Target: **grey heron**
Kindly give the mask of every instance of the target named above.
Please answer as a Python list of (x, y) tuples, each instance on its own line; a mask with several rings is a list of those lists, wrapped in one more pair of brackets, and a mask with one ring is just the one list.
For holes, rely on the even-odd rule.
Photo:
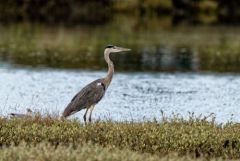
[(87, 121), (87, 116), (89, 110), (90, 112), (88, 120), (90, 122), (91, 122), (91, 118), (92, 112), (95, 106), (103, 97), (107, 89), (111, 82), (113, 75), (114, 71), (114, 67), (113, 63), (110, 59), (110, 57), (109, 57), (111, 53), (117, 53), (126, 51), (130, 51), (132, 49), (129, 49), (112, 45), (109, 45), (105, 47), (104, 54), (104, 58), (108, 65), (108, 72), (106, 76), (102, 78), (96, 80), (87, 85), (79, 92), (75, 95), (65, 109), (62, 115), (65, 118), (83, 109), (87, 109), (83, 117), (85, 124)]

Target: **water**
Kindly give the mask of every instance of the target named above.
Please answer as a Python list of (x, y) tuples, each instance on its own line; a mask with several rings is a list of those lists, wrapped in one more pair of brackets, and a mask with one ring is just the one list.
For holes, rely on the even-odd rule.
[[(77, 26), (73, 27), (59, 26), (49, 26), (42, 24), (33, 25), (19, 24), (0, 25), (0, 31), (1, 35), (0, 44), (0, 60), (11, 64), (26, 65), (34, 67), (46, 67), (67, 69), (82, 69), (101, 70), (105, 69), (106, 65), (103, 59), (103, 53), (104, 47), (108, 44), (112, 44), (132, 49), (132, 51), (124, 54), (113, 54), (112, 58), (116, 66), (119, 71), (147, 71), (164, 72), (181, 71), (196, 72), (200, 71), (227, 72), (233, 72), (238, 73), (240, 70), (240, 47), (238, 42), (240, 41), (240, 29), (237, 27), (215, 26), (177, 26), (175, 27), (162, 25), (160, 20), (148, 20), (149, 25), (138, 25), (137, 20), (126, 17), (122, 20), (121, 18), (116, 18), (110, 23), (100, 26)], [(132, 22), (132, 25), (126, 25)], [(123, 21), (125, 23), (118, 24)]]
[[(132, 49), (124, 54), (112, 54), (111, 58), (115, 64), (116, 74), (104, 98), (96, 107), (93, 115), (93, 119), (134, 120), (140, 121), (146, 119), (150, 120), (154, 118), (161, 119), (161, 111), (170, 116), (175, 113), (187, 118), (190, 112), (194, 112), (196, 116), (201, 114), (205, 116), (215, 112), (218, 122), (239, 121), (239, 112), (238, 108), (240, 100), (239, 90), (240, 52), (240, 29), (236, 26), (222, 26), (214, 25), (206, 26), (172, 25), (170, 21), (152, 17), (145, 19), (118, 15), (107, 23), (100, 25), (82, 25), (72, 26), (22, 23), (16, 24), (0, 24), (0, 31), (1, 35), (0, 44), (0, 109), (1, 115), (6, 116), (11, 112), (25, 112), (27, 107), (42, 113), (60, 114), (75, 94), (85, 85), (92, 81), (105, 75), (106, 64), (103, 57), (104, 47), (108, 44), (113, 44)], [(72, 116), (82, 120), (84, 110)]]
[[(161, 120), (161, 109), (170, 117), (172, 113), (179, 114), (184, 117), (187, 117), (189, 112), (194, 112), (196, 116), (201, 114), (205, 116), (211, 113), (215, 113), (218, 122), (226, 122), (230, 120), (235, 121), (240, 121), (240, 113), (239, 109), (240, 99), (240, 92), (238, 88), (240, 85), (240, 75), (205, 73), (198, 74), (194, 73), (148, 73), (144, 72), (126, 73), (116, 72), (111, 85), (102, 101), (97, 104), (93, 113), (93, 119), (110, 119), (119, 121), (124, 120), (133, 120), (140, 121), (146, 119), (151, 121), (154, 117)], [(1, 75), (0, 80), (0, 107), (1, 115), (6, 116), (11, 112), (25, 112), (27, 107), (42, 113), (60, 114), (71, 99), (82, 87), (92, 81), (105, 75), (105, 71), (68, 70), (19, 68), (14, 68), (7, 66), (3, 66), (0, 70)], [(85, 110), (82, 111), (70, 117), (72, 118), (78, 117), (81, 121)]]

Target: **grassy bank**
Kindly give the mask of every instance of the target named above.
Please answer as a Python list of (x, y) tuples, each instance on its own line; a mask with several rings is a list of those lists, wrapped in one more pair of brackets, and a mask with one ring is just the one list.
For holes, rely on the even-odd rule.
[[(11, 146), (7, 148), (2, 148), (0, 152), (0, 161), (33, 161), (31, 160), (40, 161), (49, 161), (47, 160), (56, 161), (97, 161), (144, 161), (177, 161), (175, 160), (182, 161), (203, 161), (207, 160), (206, 158), (194, 158), (189, 155), (183, 156), (179, 156), (176, 154), (169, 154), (164, 156), (154, 155), (144, 153), (134, 152), (127, 149), (121, 150), (117, 148), (102, 147), (102, 146), (90, 144), (86, 144), (80, 147), (75, 148), (71, 146), (64, 146), (60, 145), (57, 147), (44, 143), (39, 144), (35, 146), (28, 146), (24, 143), (19, 146)], [(207, 161), (225, 160), (223, 158), (212, 158)], [(230, 160), (232, 159), (227, 159)]]
[(27, 146), (26, 144), (22, 144), (19, 146), (11, 146), (7, 148), (3, 148), (0, 152), (0, 160), (2, 161), (6, 160), (7, 161), (11, 160), (12, 161), (28, 161), (32, 160), (39, 161), (47, 160), (56, 161), (74, 161), (72, 160), (87, 161), (85, 160), (92, 161), (96, 160), (101, 161), (112, 161), (110, 160), (118, 161), (127, 160), (132, 161), (149, 160), (153, 161), (158, 160), (158, 156), (152, 156), (148, 154), (141, 154), (134, 152), (129, 151), (131, 150), (121, 150), (114, 148), (104, 148), (98, 145), (86, 144), (82, 146), (75, 148), (71, 146), (66, 147), (66, 146), (59, 145), (57, 148), (51, 145), (42, 143), (35, 146)]
[[(61, 144), (59, 151), (65, 147), (70, 151), (70, 146), (78, 150), (90, 143), (96, 145), (107, 148), (127, 149), (139, 153), (147, 153), (155, 156), (163, 156), (175, 153), (181, 156), (188, 155), (192, 157), (199, 157), (214, 158), (219, 157), (228, 158), (239, 158), (240, 150), (240, 125), (232, 123), (221, 125), (215, 124), (213, 119), (210, 123), (204, 119), (200, 119), (191, 117), (189, 120), (178, 119), (164, 120), (160, 122), (155, 121), (151, 122), (143, 122), (139, 123), (129, 122), (124, 122), (100, 121), (86, 126), (76, 121), (62, 120), (49, 117), (42, 118), (37, 116), (36, 118), (14, 119), (0, 118), (0, 144), (3, 146), (13, 146), (6, 149), (6, 153), (16, 146), (20, 149), (22, 141), (27, 145), (37, 145), (43, 142), (48, 143), (52, 146), (57, 147)], [(57, 150), (56, 153), (62, 153)], [(29, 154), (29, 151), (24, 152)], [(23, 149), (19, 151), (24, 151), (24, 147)]]

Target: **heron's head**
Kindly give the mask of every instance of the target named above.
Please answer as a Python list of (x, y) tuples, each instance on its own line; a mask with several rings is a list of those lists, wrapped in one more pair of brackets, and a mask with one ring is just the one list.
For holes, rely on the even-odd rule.
[(108, 51), (110, 53), (115, 53), (127, 51), (130, 51), (131, 49), (120, 47), (112, 45), (108, 45), (105, 47), (105, 51)]

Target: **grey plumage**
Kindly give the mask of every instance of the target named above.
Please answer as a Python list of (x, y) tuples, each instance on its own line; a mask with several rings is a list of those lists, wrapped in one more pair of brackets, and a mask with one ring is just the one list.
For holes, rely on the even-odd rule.
[(87, 109), (83, 117), (86, 124), (86, 116), (88, 112), (89, 108), (90, 110), (89, 122), (91, 122), (91, 117), (94, 107), (103, 97), (112, 79), (114, 71), (114, 66), (112, 62), (109, 57), (110, 53), (115, 53), (124, 51), (128, 51), (131, 49), (128, 49), (111, 45), (107, 45), (104, 51), (104, 58), (108, 65), (108, 72), (106, 77), (99, 79), (96, 80), (85, 86), (80, 92), (75, 95), (71, 101), (67, 106), (64, 111), (62, 115), (63, 117), (67, 117), (81, 110), (86, 108)]
[(103, 79), (97, 79), (86, 86), (72, 98), (71, 102), (68, 105), (64, 111), (63, 116), (64, 117), (66, 117), (75, 113), (81, 110), (96, 104), (101, 100), (105, 93), (105, 86)]

